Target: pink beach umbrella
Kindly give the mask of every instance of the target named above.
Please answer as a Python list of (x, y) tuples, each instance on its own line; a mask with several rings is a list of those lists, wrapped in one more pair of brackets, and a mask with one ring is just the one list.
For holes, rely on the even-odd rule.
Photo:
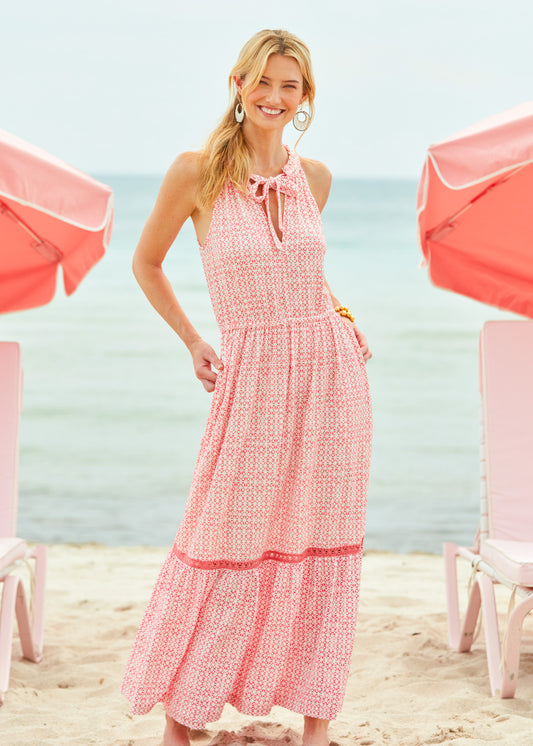
[(65, 291), (67, 295), (72, 294), (88, 271), (103, 255), (110, 242), (114, 214), (112, 189), (44, 151), (7, 132), (0, 130), (0, 312), (22, 310), (46, 304), (53, 298), (56, 288), (58, 265), (62, 266)]
[(417, 199), (418, 227), (418, 242), (423, 255), (422, 266), (427, 266), (431, 280), (436, 285), (495, 306), (533, 318), (533, 230), (532, 209), (533, 183), (533, 102), (529, 102), (485, 120), (429, 148), (419, 184)]

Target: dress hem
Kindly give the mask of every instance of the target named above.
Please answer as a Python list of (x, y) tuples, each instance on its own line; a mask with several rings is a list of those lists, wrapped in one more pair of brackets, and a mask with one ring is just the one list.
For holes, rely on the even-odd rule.
[(264, 717), (270, 715), (273, 707), (281, 707), (288, 710), (293, 713), (308, 717), (330, 720), (335, 720), (341, 712), (342, 707), (331, 710), (324, 711), (314, 708), (308, 708), (296, 705), (291, 706), (286, 700), (278, 701), (273, 701), (269, 706), (263, 707), (259, 706), (255, 707), (246, 705), (241, 708), (229, 700), (223, 704), (222, 708), (217, 716), (206, 720), (195, 720), (189, 717), (185, 717), (172, 708), (165, 706), (161, 699), (150, 706), (140, 707), (130, 707), (129, 715), (144, 715), (149, 713), (157, 704), (162, 704), (165, 713), (178, 722), (186, 727), (196, 730), (205, 730), (209, 724), (217, 723), (221, 718), (225, 705), (229, 704), (236, 709), (239, 714), (250, 717)]

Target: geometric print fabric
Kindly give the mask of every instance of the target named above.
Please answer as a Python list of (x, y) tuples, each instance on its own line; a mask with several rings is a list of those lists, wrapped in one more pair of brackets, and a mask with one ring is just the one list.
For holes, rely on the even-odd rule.
[[(277, 177), (252, 176), (246, 197), (228, 182), (215, 202), (209, 233), (200, 250), (210, 298), (221, 335), (223, 370), (218, 373), (209, 414), (193, 474), (187, 504), (173, 544), (158, 576), (129, 657), (121, 691), (130, 700), (132, 713), (146, 713), (160, 700), (170, 716), (189, 727), (202, 728), (219, 718), (226, 701), (248, 715), (267, 715), (274, 704), (317, 718), (334, 719), (342, 707), (356, 625), (372, 437), (372, 410), (365, 362), (355, 335), (334, 308), (324, 283), (325, 244), (320, 214), (296, 152), (287, 146), (288, 161)], [(269, 190), (284, 194), (282, 241), (273, 227), (267, 203)]]

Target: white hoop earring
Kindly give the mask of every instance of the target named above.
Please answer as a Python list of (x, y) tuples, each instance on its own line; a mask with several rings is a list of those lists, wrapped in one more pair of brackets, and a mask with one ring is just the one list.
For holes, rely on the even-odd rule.
[[(299, 108), (292, 121), (295, 128), (299, 131), (305, 131), (309, 125), (310, 117), (309, 113)], [(300, 118), (303, 117), (303, 119)]]
[(243, 105), (240, 102), (236, 104), (234, 115), (235, 113), (235, 120), (239, 123), (241, 123), (244, 119), (244, 109)]

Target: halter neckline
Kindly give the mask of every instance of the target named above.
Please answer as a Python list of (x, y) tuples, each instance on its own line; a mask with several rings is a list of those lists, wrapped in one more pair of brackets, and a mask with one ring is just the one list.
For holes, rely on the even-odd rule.
[[(256, 174), (251, 174), (248, 186), (248, 196), (258, 203), (264, 203), (268, 225), (273, 239), (275, 249), (279, 250), (283, 248), (283, 243), (285, 235), (285, 208), (282, 212), (280, 192), (291, 197), (296, 197), (298, 192), (297, 180), (295, 176), (297, 155), (290, 147), (284, 144), (283, 147), (287, 150), (288, 158), (279, 175), (266, 177)], [(277, 199), (279, 228), (282, 234), (282, 239), (278, 237), (274, 227), (270, 211), (269, 200), (269, 193), (271, 189), (275, 190)]]
[(284, 143), (283, 146), (287, 152), (288, 158), (282, 169), (281, 173), (274, 176), (264, 176), (259, 174), (253, 173), (250, 175), (250, 179), (260, 183), (267, 181), (271, 184), (275, 179), (279, 179), (280, 177), (294, 173), (295, 167), (296, 154), (294, 150)]

